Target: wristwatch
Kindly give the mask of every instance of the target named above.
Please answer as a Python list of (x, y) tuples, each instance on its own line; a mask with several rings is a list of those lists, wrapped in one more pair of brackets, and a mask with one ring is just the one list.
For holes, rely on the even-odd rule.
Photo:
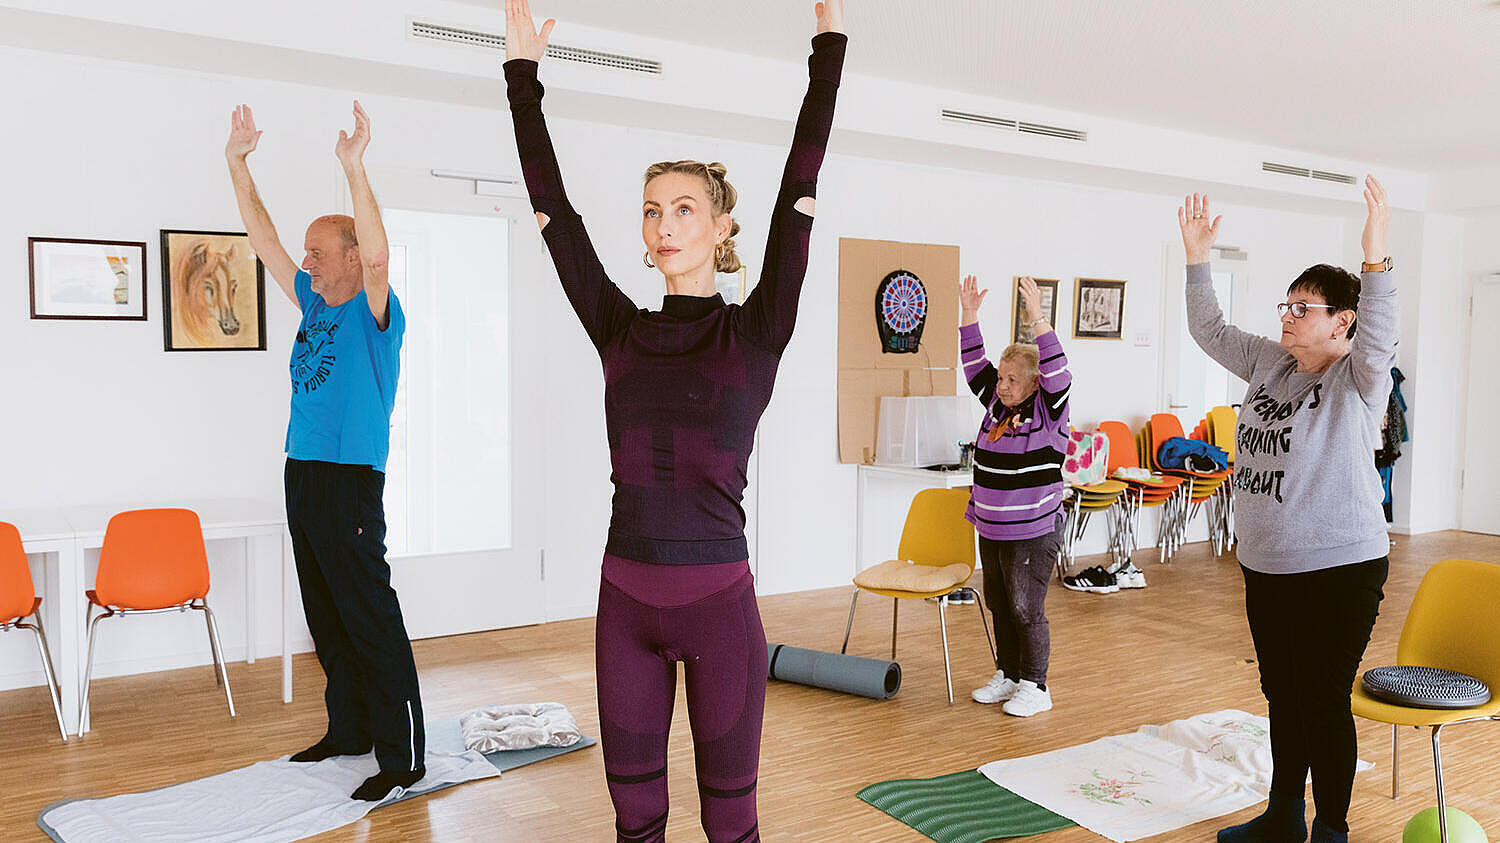
[(1391, 270), (1393, 266), (1393, 262), (1392, 257), (1388, 256), (1379, 262), (1362, 262), (1362, 272), (1367, 273), (1386, 272)]

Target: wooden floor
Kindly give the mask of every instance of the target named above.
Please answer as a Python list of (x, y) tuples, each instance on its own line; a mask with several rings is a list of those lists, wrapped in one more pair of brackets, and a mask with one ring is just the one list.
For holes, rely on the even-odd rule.
[[(1046, 751), (1230, 706), (1264, 714), (1242, 602), (1242, 580), (1232, 559), (1214, 559), (1202, 543), (1187, 547), (1166, 567), (1145, 550), (1138, 554), (1150, 586), (1103, 597), (1053, 587), (1048, 606), (1053, 638), (1050, 681), (1056, 708), (1026, 720), (968, 701), (968, 692), (992, 672), (975, 607), (954, 607), (949, 616), (957, 704), (947, 705), (935, 606), (906, 603), (899, 655), (905, 678), (898, 697), (882, 703), (773, 681), (768, 692), (760, 784), (761, 828), (766, 841), (918, 841), (926, 839), (854, 797), (858, 788), (883, 779), (932, 776), (974, 767), (989, 760)], [(56, 800), (150, 789), (219, 772), (300, 749), (322, 734), (321, 675), (311, 654), (295, 658), (297, 699), (281, 704), (278, 660), (229, 666), (240, 715), (230, 721), (208, 667), (97, 681), (92, 732), (84, 740), (60, 743), (44, 688), (0, 692), (0, 757), (6, 758), (0, 828), (6, 839), (43, 839), (34, 822), (39, 811)], [(319, 838), (332, 841), (611, 841), (613, 817), (597, 747), (376, 811), (363, 821)], [(415, 643), (425, 707), (433, 719), (486, 703), (557, 700), (571, 707), (586, 733), (597, 736), (591, 619)], [(1398, 840), (1405, 820), (1435, 799), (1427, 732), (1402, 731), (1402, 798), (1389, 799), (1390, 729), (1359, 720), (1360, 755), (1377, 766), (1356, 779), (1350, 822), (1354, 840)], [(1451, 556), (1500, 561), (1500, 537), (1447, 532), (1396, 540), (1385, 600), (1365, 664), (1391, 663), (1401, 624), (1422, 573), (1434, 562)], [(1445, 775), (1449, 804), (1465, 810), (1500, 839), (1500, 723), (1457, 727), (1444, 735)], [(844, 628), (849, 592), (841, 588), (762, 598), (761, 607), (770, 641), (836, 650)], [(671, 840), (701, 840), (684, 701), (680, 695), (669, 764), (672, 799)], [(850, 651), (879, 657), (889, 645), (890, 603), (865, 598)], [(1165, 834), (1157, 840), (1205, 840), (1230, 817)], [(1048, 843), (1101, 839), (1077, 827), (1047, 834)]]

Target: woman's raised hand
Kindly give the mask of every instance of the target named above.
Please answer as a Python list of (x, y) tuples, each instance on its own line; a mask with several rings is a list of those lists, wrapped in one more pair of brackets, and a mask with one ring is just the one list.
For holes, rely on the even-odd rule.
[(815, 10), (818, 34), (829, 32), (843, 32), (843, 0), (821, 0), (815, 4)]
[(1194, 193), (1186, 198), (1182, 207), (1178, 209), (1178, 218), (1186, 254), (1186, 261), (1188, 265), (1206, 262), (1210, 259), (1211, 249), (1217, 237), (1222, 216), (1216, 217), (1210, 216), (1208, 195)]
[(977, 321), (979, 309), (989, 289), (980, 290), (976, 277), (971, 274), (964, 277), (960, 286), (961, 325), (968, 325)]
[(1026, 322), (1031, 323), (1045, 319), (1046, 314), (1042, 307), (1040, 290), (1033, 278), (1024, 275), (1019, 281), (1019, 290), (1021, 299), (1026, 311)]
[(550, 34), (556, 23), (555, 19), (546, 19), (539, 32), (535, 27), (529, 6), (529, 0), (506, 0), (505, 6), (506, 20), (506, 51), (507, 59), (527, 59), (540, 62), (544, 55)]
[(1367, 203), (1367, 217), (1362, 236), (1362, 246), (1364, 253), (1364, 261), (1368, 263), (1380, 263), (1389, 255), (1386, 245), (1386, 239), (1391, 215), (1386, 193), (1382, 185), (1372, 175), (1367, 175), (1363, 192)]

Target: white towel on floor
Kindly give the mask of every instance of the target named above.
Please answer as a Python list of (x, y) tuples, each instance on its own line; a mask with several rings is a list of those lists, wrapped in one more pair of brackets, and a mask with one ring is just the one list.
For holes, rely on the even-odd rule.
[(531, 749), (541, 747), (566, 747), (578, 742), (583, 737), (574, 718), (564, 705), (554, 702), (529, 704), (490, 705), (472, 709), (460, 715), (459, 721), (466, 748), (484, 753), (506, 750)]
[(290, 843), (355, 822), (380, 805), (447, 786), (500, 775), (499, 771), (477, 751), (454, 754), (429, 751), (425, 757), (427, 776), (406, 791), (395, 787), (382, 803), (353, 800), (349, 796), (365, 779), (379, 771), (374, 755), (336, 757), (313, 763), (294, 763), (283, 758), (152, 791), (71, 802), (47, 809), (40, 818), (57, 839), (70, 843), (157, 841), (205, 843)]
[[(1267, 798), (1272, 772), (1268, 719), (1236, 710), (1226, 710), (1155, 726), (1143, 726), (1134, 734), (1106, 737), (1088, 743), (1031, 756), (991, 762), (978, 770), (997, 784), (1118, 843), (1144, 838), (1249, 807)], [(1359, 762), (1358, 769), (1370, 769), (1369, 762)]]

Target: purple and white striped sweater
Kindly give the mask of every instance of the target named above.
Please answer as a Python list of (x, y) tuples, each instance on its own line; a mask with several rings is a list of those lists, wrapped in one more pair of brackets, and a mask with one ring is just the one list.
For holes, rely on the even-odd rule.
[[(1069, 422), (1069, 397), (1072, 379), (1066, 356), (1054, 330), (1038, 336), (1040, 378), (1038, 391), (1017, 408), (1005, 408), (996, 395), (997, 371), (986, 357), (978, 323), (960, 327), (961, 359), (967, 384), (987, 409), (979, 429), (974, 457), (974, 481), (966, 517), (985, 539), (1004, 541), (1024, 540), (1052, 533), (1064, 494), (1061, 468), (1067, 445)], [(1021, 422), (1017, 428), (991, 442), (990, 431), (1010, 414), (1019, 412)]]

